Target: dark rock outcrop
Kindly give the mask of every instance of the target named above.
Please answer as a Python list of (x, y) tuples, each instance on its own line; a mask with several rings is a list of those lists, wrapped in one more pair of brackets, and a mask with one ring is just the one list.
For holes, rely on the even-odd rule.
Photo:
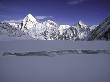
[(89, 34), (87, 39), (90, 40), (110, 40), (110, 16), (108, 17), (98, 26), (92, 31), (89, 33), (91, 34)]

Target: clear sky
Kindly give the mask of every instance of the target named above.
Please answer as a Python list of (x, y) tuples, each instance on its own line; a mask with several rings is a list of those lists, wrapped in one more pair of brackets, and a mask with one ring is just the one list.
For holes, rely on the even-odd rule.
[(77, 20), (82, 20), (84, 22), (88, 24), (98, 24), (103, 21), (104, 18), (110, 15), (110, 0), (0, 0), (0, 20), (10, 20), (14, 19), (16, 20), (24, 18), (28, 13), (30, 13), (34, 16), (38, 16), (49, 17), (55, 20), (57, 23), (62, 24), (73, 24), (77, 22), (79, 21)]

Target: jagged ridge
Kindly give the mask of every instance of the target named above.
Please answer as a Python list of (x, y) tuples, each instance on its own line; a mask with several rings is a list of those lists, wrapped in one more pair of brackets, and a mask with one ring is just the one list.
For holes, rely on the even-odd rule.
[[(85, 24), (81, 21), (80, 21), (76, 24), (72, 26), (68, 25), (59, 25), (53, 21), (52, 20), (48, 20), (43, 22), (39, 22), (35, 17), (30, 14), (28, 14), (21, 22), (17, 23), (9, 23), (9, 25), (6, 24), (8, 23), (1, 23), (0, 26), (0, 35), (3, 35), (4, 33), (10, 37), (10, 35), (13, 35), (13, 37), (17, 37), (18, 38), (22, 37), (22, 39), (26, 37), (30, 37), (32, 38), (30, 39), (43, 40), (92, 40), (101, 38), (103, 34), (103, 37), (107, 38), (109, 38), (104, 36), (109, 36), (108, 32), (109, 34), (110, 32), (108, 31), (109, 29), (109, 24), (110, 22), (109, 18), (108, 18), (101, 24), (96, 28), (95, 27), (97, 26), (91, 26)], [(108, 28), (108, 29), (104, 30), (99, 32), (99, 30), (102, 30), (104, 28)], [(94, 27), (95, 29), (91, 29), (91, 27), (93, 28)], [(5, 29), (4, 27), (5, 24)], [(16, 32), (15, 30), (16, 28)], [(31, 38), (27, 38), (29, 39)]]

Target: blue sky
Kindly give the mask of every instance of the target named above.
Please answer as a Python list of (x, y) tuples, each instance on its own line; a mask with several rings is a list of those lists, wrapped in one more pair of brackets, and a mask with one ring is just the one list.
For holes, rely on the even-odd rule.
[(10, 20), (14, 19), (17, 20), (24, 18), (28, 13), (30, 13), (34, 16), (38, 16), (48, 17), (56, 21), (57, 23), (62, 24), (69, 24), (71, 25), (77, 22), (79, 21), (77, 20), (81, 20), (88, 24), (98, 24), (103, 21), (104, 18), (110, 15), (110, 0), (0, 0), (0, 20)]

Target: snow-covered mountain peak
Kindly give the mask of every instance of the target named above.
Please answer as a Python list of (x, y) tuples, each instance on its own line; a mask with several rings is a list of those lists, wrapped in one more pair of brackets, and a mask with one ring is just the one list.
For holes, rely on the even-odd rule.
[(25, 21), (29, 22), (27, 21), (36, 22), (36, 18), (33, 18), (35, 17), (30, 14), (28, 14), (23, 20), (23, 22), (27, 22)]
[(35, 26), (37, 22), (36, 18), (35, 18), (30, 14), (29, 14), (24, 18), (22, 23), (23, 23), (22, 27), (23, 31), (25, 29), (29, 29), (33, 27), (35, 27)]
[(77, 25), (77, 27), (84, 28), (88, 28), (88, 27), (85, 23), (80, 20)]
[(87, 25), (81, 20), (77, 23), (80, 25)]
[[(46, 19), (45, 21), (41, 21), (37, 19), (33, 16), (30, 14), (29, 13), (26, 17), (19, 22), (14, 21), (6, 23), (5, 25), (5, 23), (1, 23), (0, 26), (0, 34), (7, 34), (10, 38), (10, 36), (19, 37), (27, 37), (38, 40), (85, 40), (90, 32), (97, 26), (91, 26), (87, 25), (83, 22), (81, 20), (75, 24), (71, 26), (66, 24), (64, 25), (60, 25), (55, 22), (56, 21)], [(110, 23), (108, 22), (106, 22), (110, 19), (106, 19), (108, 20), (104, 22)]]
[(47, 20), (48, 23), (51, 24), (56, 25), (56, 23), (55, 22), (51, 20)]
[(57, 27), (57, 23), (55, 23), (55, 22), (51, 20), (46, 20), (48, 21), (43, 22), (43, 24), (50, 28), (51, 27)]

